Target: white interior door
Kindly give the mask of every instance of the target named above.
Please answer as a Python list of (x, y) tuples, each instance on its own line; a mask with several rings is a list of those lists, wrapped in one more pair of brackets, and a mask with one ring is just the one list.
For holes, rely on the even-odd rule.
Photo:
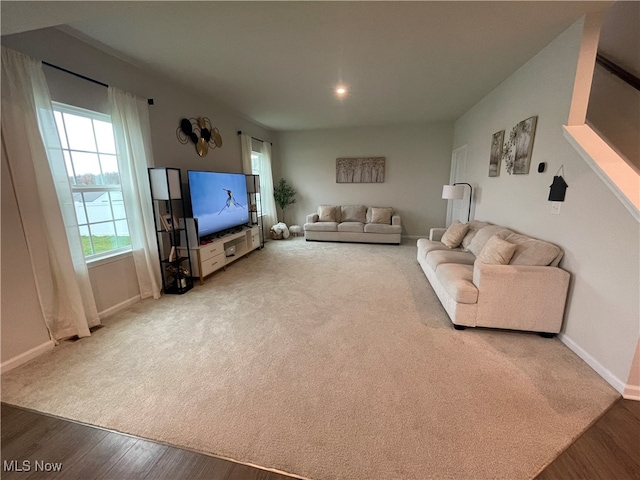
[[(467, 153), (467, 146), (465, 145), (456, 149), (452, 153), (450, 180), (450, 185), (455, 183), (464, 181), (465, 177)], [(448, 227), (453, 221), (458, 220), (465, 224), (468, 216), (468, 209), (470, 198), (467, 197), (467, 188), (465, 185), (465, 198), (458, 200), (448, 200), (446, 223)]]

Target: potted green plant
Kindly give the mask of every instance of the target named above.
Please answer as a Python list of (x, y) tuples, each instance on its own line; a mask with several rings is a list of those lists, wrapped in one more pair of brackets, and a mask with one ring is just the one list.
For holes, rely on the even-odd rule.
[(285, 219), (285, 211), (287, 207), (295, 203), (296, 199), (294, 198), (297, 193), (295, 189), (290, 185), (286, 181), (284, 178), (281, 178), (278, 184), (274, 188), (274, 198), (276, 203), (282, 211), (282, 222), (286, 224)]

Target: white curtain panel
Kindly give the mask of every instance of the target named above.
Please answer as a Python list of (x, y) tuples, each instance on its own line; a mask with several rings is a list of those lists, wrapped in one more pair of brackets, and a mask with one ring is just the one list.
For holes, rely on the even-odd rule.
[(241, 148), (242, 162), (243, 174), (248, 175), (253, 174), (251, 155), (252, 153), (252, 136), (242, 133), (240, 134)]
[(161, 274), (158, 261), (158, 252), (152, 203), (150, 190), (148, 168), (154, 165), (150, 136), (150, 131), (147, 101), (113, 87), (109, 87), (109, 101), (111, 120), (113, 125), (122, 186), (124, 204), (128, 222), (134, 261), (137, 275), (141, 298), (160, 298)]
[(15, 192), (22, 224), (43, 316), (52, 339), (57, 340), (74, 336), (83, 337), (90, 335), (89, 328), (100, 323), (90, 283), (81, 243), (73, 201), (54, 119), (48, 86), (40, 62), (2, 46), (2, 150), (7, 162)]
[(276, 207), (274, 196), (273, 177), (271, 159), (271, 145), (267, 142), (262, 142), (262, 163), (260, 177), (260, 182), (262, 206), (264, 217), (264, 228), (268, 231), (274, 224), (278, 223)]

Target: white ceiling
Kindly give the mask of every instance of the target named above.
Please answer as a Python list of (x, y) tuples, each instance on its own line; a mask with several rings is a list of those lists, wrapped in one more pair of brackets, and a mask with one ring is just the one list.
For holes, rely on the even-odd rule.
[[(73, 34), (154, 74), (171, 78), (198, 94), (211, 96), (258, 123), (275, 130), (291, 130), (455, 120), (586, 12), (604, 9), (611, 2), (553, 1), (531, 2), (434, 1), (412, 2), (382, 1), (332, 2), (317, 1), (295, 2), (166, 2), (162, 1), (126, 2), (23, 2), (3, 0), (2, 5), (2, 35), (51, 26), (68, 25)], [(333, 88), (341, 82), (350, 88), (348, 96), (340, 100), (333, 95)]]

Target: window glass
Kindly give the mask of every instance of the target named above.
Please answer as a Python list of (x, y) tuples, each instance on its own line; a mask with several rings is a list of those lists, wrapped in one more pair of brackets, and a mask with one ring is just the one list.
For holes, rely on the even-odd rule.
[(120, 185), (120, 177), (118, 167), (117, 157), (113, 155), (100, 154), (99, 156), (102, 173), (102, 184), (109, 185)]
[[(54, 115), (56, 123), (58, 130), (59, 133), (64, 131), (64, 126), (62, 117), (62, 113), (58, 111), (54, 111)], [(59, 135), (61, 144), (63, 149), (68, 149), (66, 134), (61, 134)], [(67, 153), (69, 152), (64, 152)]]
[(79, 228), (83, 249), (85, 257), (89, 256), (93, 254), (93, 248), (91, 240), (91, 236), (87, 225), (81, 225)]
[(91, 119), (72, 114), (64, 113), (63, 116), (66, 131), (70, 149), (82, 151), (97, 151), (95, 137)]
[(77, 220), (79, 225), (87, 224), (87, 219), (84, 200), (83, 197), (83, 193), (79, 192), (74, 192), (73, 195), (74, 202), (76, 215)]
[(111, 191), (110, 194), (113, 216), (114, 219), (125, 219), (126, 215), (122, 196), (122, 192), (118, 191)]
[(94, 120), (94, 126), (98, 148), (98, 152), (105, 153), (116, 154), (115, 144), (114, 140), (112, 127), (111, 123), (106, 122), (97, 120)]
[(73, 168), (75, 175), (75, 183), (79, 185), (95, 185), (102, 184), (101, 179), (100, 164), (98, 155), (94, 153), (71, 151), (71, 157)]
[[(252, 151), (251, 157), (252, 165), (252, 174), (257, 175), (261, 175), (262, 160), (262, 156), (260, 152)], [(261, 195), (256, 195), (255, 199), (257, 211), (261, 212), (262, 210), (261, 199)]]
[(114, 252), (130, 250), (130, 238), (121, 188), (121, 183), (112, 125), (108, 116), (102, 114), (60, 104), (54, 102), (54, 113), (64, 157), (67, 173), (73, 196), (74, 206), (85, 257), (89, 259), (99, 258)]
[(262, 155), (258, 152), (253, 151), (251, 155), (252, 167), (252, 173), (256, 175), (260, 175), (261, 165), (261, 159)]
[(104, 222), (100, 223), (92, 224), (90, 228), (94, 247), (94, 251), (96, 254), (105, 252), (116, 249), (118, 248), (114, 222)]
[(72, 164), (70, 152), (67, 150), (63, 150), (63, 155), (65, 160), (66, 172), (67, 170), (69, 180), (72, 185), (76, 184), (76, 177), (73, 168), (73, 164)]
[(119, 247), (126, 247), (131, 245), (130, 236), (128, 226), (126, 220), (120, 220), (115, 222), (117, 241)]

